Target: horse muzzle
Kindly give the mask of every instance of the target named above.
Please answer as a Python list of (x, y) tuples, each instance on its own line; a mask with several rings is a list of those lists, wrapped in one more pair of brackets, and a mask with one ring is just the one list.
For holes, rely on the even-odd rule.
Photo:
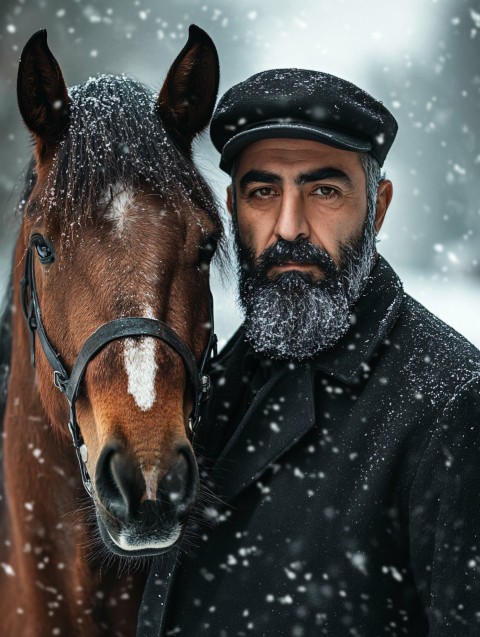
[(167, 551), (180, 539), (185, 524), (185, 520), (195, 501), (198, 493), (199, 478), (197, 465), (190, 445), (186, 444), (178, 446), (173, 454), (171, 463), (167, 471), (161, 472), (158, 467), (141, 468), (120, 443), (112, 443), (104, 448), (97, 463), (95, 478), (95, 493), (94, 497), (100, 534), (108, 549), (119, 555), (133, 557), (157, 555)]

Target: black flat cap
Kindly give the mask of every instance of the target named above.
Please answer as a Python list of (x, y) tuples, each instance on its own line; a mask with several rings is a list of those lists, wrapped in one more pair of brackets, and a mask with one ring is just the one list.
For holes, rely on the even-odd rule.
[(382, 166), (395, 137), (398, 126), (394, 117), (383, 104), (355, 85), (345, 80), (323, 72), (291, 68), (287, 69), (274, 69), (261, 72), (234, 86), (226, 92), (219, 102), (213, 116), (210, 129), (212, 142), (221, 155), (220, 168), (229, 174), (234, 159), (247, 145), (264, 138), (291, 138), (318, 141), (337, 148), (371, 154)]

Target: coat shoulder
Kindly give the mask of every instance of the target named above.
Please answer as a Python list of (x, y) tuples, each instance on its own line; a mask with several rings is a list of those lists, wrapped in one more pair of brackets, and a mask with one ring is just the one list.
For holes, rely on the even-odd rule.
[(390, 336), (395, 347), (402, 350), (406, 368), (414, 373), (427, 378), (431, 387), (436, 387), (437, 391), (446, 390), (455, 392), (480, 374), (480, 351), (463, 336), (428, 310), (420, 303), (405, 293), (403, 306)]

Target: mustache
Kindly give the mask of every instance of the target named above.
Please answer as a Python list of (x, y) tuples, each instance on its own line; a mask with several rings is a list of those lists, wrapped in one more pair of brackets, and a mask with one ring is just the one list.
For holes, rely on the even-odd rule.
[(315, 265), (320, 267), (323, 271), (327, 279), (335, 278), (338, 273), (334, 260), (328, 253), (305, 239), (301, 239), (294, 241), (287, 241), (280, 238), (276, 243), (270, 246), (262, 252), (258, 259), (255, 269), (257, 275), (261, 276), (266, 274), (269, 269), (274, 266), (280, 266), (287, 262), (294, 262), (305, 265)]

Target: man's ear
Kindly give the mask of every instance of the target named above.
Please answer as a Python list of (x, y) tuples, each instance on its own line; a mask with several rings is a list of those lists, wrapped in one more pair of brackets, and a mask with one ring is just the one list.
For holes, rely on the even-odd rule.
[(227, 198), (226, 203), (227, 209), (231, 216), (232, 214), (233, 216), (233, 198), (232, 187), (230, 184), (227, 188)]
[(375, 228), (377, 235), (383, 224), (386, 213), (392, 199), (393, 193), (393, 183), (389, 180), (385, 179), (380, 182), (377, 193), (377, 198), (375, 222)]

